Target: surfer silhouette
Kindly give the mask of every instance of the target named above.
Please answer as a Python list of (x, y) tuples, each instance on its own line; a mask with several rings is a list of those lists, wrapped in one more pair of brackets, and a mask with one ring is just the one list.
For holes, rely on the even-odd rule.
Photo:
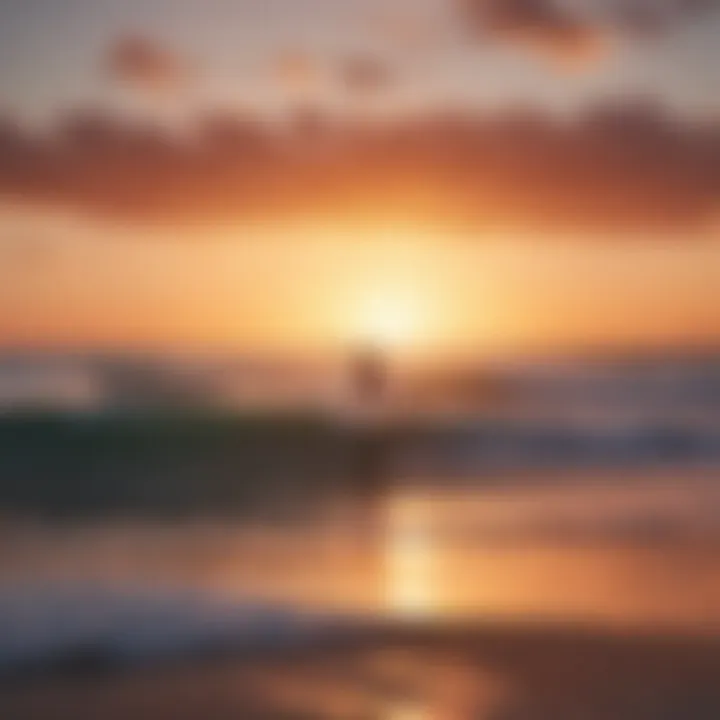
[(353, 405), (358, 414), (353, 429), (350, 463), (350, 472), (355, 485), (362, 494), (369, 497), (376, 497), (381, 494), (385, 488), (389, 450), (388, 428), (381, 422), (389, 385), (389, 374), (386, 356), (379, 348), (372, 346), (365, 346), (356, 351), (350, 361), (350, 375), (352, 399)]
[(379, 349), (373, 346), (366, 346), (359, 349), (351, 359), (351, 376), (355, 401), (361, 405), (375, 410), (385, 397), (388, 384), (388, 372), (387, 363), (384, 353)]

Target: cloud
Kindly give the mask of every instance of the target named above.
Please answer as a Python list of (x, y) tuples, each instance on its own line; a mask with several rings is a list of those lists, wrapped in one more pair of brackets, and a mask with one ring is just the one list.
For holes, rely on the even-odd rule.
[(142, 35), (128, 34), (116, 40), (109, 50), (105, 62), (108, 73), (113, 80), (131, 87), (145, 91), (160, 92), (177, 89), (183, 86), (189, 81), (191, 74), (190, 64), (178, 54), (155, 41)]
[(495, 39), (522, 47), (561, 64), (588, 64), (604, 57), (614, 44), (621, 40), (630, 42), (640, 39), (656, 39), (669, 33), (682, 24), (695, 21), (718, 8), (717, 0), (578, 0), (573, 3), (560, 0), (453, 0), (458, 8), (461, 20), (472, 37), (480, 39)]
[(273, 65), (275, 78), (284, 89), (293, 92), (301, 92), (318, 89), (324, 80), (337, 84), (345, 91), (357, 95), (368, 95), (378, 92), (390, 84), (391, 76), (390, 68), (380, 59), (370, 54), (356, 54), (338, 58), (328, 59), (324, 62), (307, 52), (298, 50), (287, 50), (276, 57)]
[[(51, 137), (39, 140), (11, 123), (0, 124), (0, 195), (29, 203), (73, 209), (126, 222), (202, 223), (292, 221), (298, 217), (370, 222), (374, 217), (453, 225), (481, 233), (486, 230), (516, 230), (546, 235), (561, 231), (696, 231), (716, 223), (720, 206), (720, 129), (716, 126), (681, 123), (652, 103), (634, 102), (594, 108), (572, 123), (555, 121), (535, 112), (494, 115), (440, 115), (370, 124), (314, 123), (312, 137), (293, 124), (283, 131), (256, 118), (228, 114), (204, 117), (192, 142), (180, 142), (154, 127), (123, 123), (99, 112), (74, 116), (58, 126)], [(321, 142), (325, 132), (333, 142)]]
[(276, 57), (273, 64), (274, 75), (276, 79), (284, 89), (292, 91), (304, 91), (315, 88), (320, 82), (322, 74), (320, 64), (313, 55), (302, 50), (285, 50)]
[(563, 64), (575, 64), (594, 60), (602, 55), (608, 43), (606, 30), (593, 22), (576, 16), (551, 0), (465, 0), (467, 17), (475, 30), (491, 37), (523, 46)]
[(389, 67), (381, 59), (368, 55), (356, 55), (346, 58), (339, 63), (339, 75), (344, 88), (354, 94), (373, 94), (383, 90), (391, 84), (392, 78), (392, 73)]

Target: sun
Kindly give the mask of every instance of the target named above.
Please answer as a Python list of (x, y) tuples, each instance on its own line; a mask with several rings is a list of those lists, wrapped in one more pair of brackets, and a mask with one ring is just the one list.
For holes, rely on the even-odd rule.
[(356, 311), (353, 327), (356, 341), (386, 348), (399, 348), (406, 347), (417, 341), (421, 331), (421, 312), (414, 298), (398, 291), (374, 292), (363, 299)]

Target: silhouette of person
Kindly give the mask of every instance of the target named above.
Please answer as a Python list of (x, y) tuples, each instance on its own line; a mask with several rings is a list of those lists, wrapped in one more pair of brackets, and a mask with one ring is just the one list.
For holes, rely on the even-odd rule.
[(390, 445), (387, 429), (380, 426), (377, 422), (377, 411), (381, 409), (387, 394), (389, 379), (386, 359), (381, 350), (368, 345), (358, 350), (351, 359), (351, 380), (353, 400), (363, 414), (363, 421), (354, 427), (350, 462), (351, 466), (350, 470), (354, 485), (365, 498), (377, 498), (385, 488)]
[(376, 405), (382, 402), (386, 394), (388, 383), (388, 371), (386, 359), (381, 350), (372, 346), (366, 346), (357, 351), (351, 361), (352, 382), (355, 398), (361, 405)]

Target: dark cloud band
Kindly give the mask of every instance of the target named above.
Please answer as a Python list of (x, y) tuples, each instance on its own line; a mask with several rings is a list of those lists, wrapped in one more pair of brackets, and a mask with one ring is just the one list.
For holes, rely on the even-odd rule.
[(311, 216), (322, 220), (331, 216), (371, 219), (374, 215), (453, 224), (479, 230), (498, 227), (547, 232), (558, 230), (631, 230), (701, 228), (715, 221), (720, 204), (720, 128), (679, 122), (650, 104), (627, 103), (591, 110), (574, 122), (560, 123), (534, 112), (490, 116), (436, 115), (384, 124), (340, 126), (316, 117), (310, 125), (304, 116), (282, 131), (255, 118), (218, 115), (203, 119), (192, 142), (180, 142), (159, 129), (125, 124), (102, 114), (77, 115), (41, 140), (8, 121), (0, 126), (0, 195), (33, 203), (58, 205), (127, 221), (183, 222), (266, 221)]

